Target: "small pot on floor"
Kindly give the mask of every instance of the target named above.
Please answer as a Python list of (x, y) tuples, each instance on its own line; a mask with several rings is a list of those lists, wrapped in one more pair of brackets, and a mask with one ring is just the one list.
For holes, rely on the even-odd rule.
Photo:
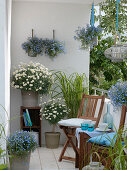
[(60, 137), (60, 132), (45, 132), (45, 139), (46, 147), (51, 149), (58, 148), (59, 147)]

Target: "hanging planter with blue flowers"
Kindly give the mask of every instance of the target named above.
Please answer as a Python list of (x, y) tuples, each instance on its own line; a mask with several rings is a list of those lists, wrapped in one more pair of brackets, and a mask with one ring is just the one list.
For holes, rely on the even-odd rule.
[(23, 43), (22, 46), (22, 48), (26, 51), (24, 52), (28, 53), (28, 56), (32, 57), (36, 57), (38, 55), (43, 55), (43, 52), (50, 57), (52, 57), (52, 58), (58, 55), (59, 54), (64, 53), (64, 43), (59, 41), (55, 40), (55, 30), (53, 30), (53, 39), (51, 40), (48, 39), (44, 40), (38, 38), (33, 36), (33, 28), (32, 31), (32, 37), (27, 39), (29, 40), (28, 41)]
[(64, 53), (64, 47), (63, 42), (58, 41), (56, 40), (52, 40), (46, 39), (44, 42), (45, 50), (45, 54), (52, 58), (60, 54)]
[(80, 41), (81, 43), (81, 49), (86, 49), (90, 47), (91, 48), (92, 48), (97, 45), (97, 38), (101, 32), (102, 31), (100, 27), (96, 27), (87, 25), (87, 27), (85, 28), (78, 27), (78, 30), (76, 30), (76, 36), (74, 36), (74, 39)]
[(87, 25), (86, 28), (82, 27), (84, 28), (78, 27), (78, 29), (74, 32), (76, 32), (76, 36), (74, 36), (74, 39), (80, 41), (81, 43), (81, 49), (86, 49), (90, 47), (91, 49), (98, 44), (98, 37), (102, 31), (102, 30), (99, 26), (97, 27), (94, 26), (94, 3), (92, 3), (91, 16), (91, 26)]
[(36, 37), (30, 37), (32, 38), (28, 38), (28, 41), (23, 43), (22, 46), (22, 48), (26, 51), (24, 52), (28, 53), (28, 56), (32, 57), (36, 57), (38, 55), (43, 55), (44, 45), (42, 44), (44, 44), (43, 40)]

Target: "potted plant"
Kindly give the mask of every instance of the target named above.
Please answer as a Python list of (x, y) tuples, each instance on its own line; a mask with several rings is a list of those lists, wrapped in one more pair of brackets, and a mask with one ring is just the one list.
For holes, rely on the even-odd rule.
[(127, 81), (124, 82), (119, 80), (116, 84), (111, 87), (108, 92), (108, 95), (111, 100), (111, 102), (115, 109), (116, 108), (120, 107), (124, 104), (127, 105)]
[(37, 146), (37, 142), (36, 141), (35, 136), (34, 136), (28, 132), (26, 131), (16, 131), (13, 135), (9, 135), (11, 136), (7, 139), (7, 147), (9, 155), (11, 155), (10, 164), (11, 170), (29, 170), (29, 168), (30, 156), (31, 152), (35, 150)]
[[(62, 104), (61, 103), (61, 99), (59, 98), (57, 99), (52, 99), (47, 102), (42, 103), (39, 105), (42, 107), (40, 111), (40, 114), (41, 112), (43, 118), (45, 118), (52, 126), (53, 124), (52, 128), (52, 132), (46, 132), (45, 135), (46, 147), (49, 148), (57, 148), (59, 145), (60, 136), (60, 132), (55, 132), (55, 128), (57, 123), (66, 116), (68, 112), (67, 113), (66, 105)], [(42, 102), (42, 98), (41, 101)]]
[[(6, 156), (5, 152), (6, 154), (5, 150), (3, 150), (0, 146), (0, 159), (4, 159), (5, 162), (5, 157)], [(7, 163), (0, 163), (0, 170), (7, 170), (8, 168), (8, 167)]]
[(22, 48), (26, 51), (24, 52), (28, 53), (28, 56), (33, 57), (35, 57), (39, 54), (43, 55), (44, 45), (44, 44), (43, 40), (36, 37), (30, 37), (32, 38), (28, 38), (28, 41), (23, 43), (22, 46)]
[(70, 74), (69, 75), (64, 72), (59, 71), (55, 71), (51, 73), (54, 78), (54, 83), (51, 89), (53, 98), (60, 97), (64, 100), (69, 112), (67, 116), (69, 118), (76, 118), (77, 116), (78, 111), (81, 103), (82, 95), (83, 93), (88, 94), (88, 80), (85, 74), (74, 73)]
[(54, 57), (58, 55), (59, 54), (65, 53), (64, 52), (64, 47), (62, 42), (54, 40), (50, 40), (46, 39), (44, 42), (45, 46), (45, 54), (53, 58)]
[(12, 81), (11, 85), (13, 88), (20, 89), (22, 93), (23, 106), (37, 106), (38, 104), (38, 94), (47, 94), (49, 90), (50, 84), (51, 86), (52, 81), (50, 73), (49, 73), (47, 68), (41, 64), (39, 63), (35, 63), (31, 62), (28, 64), (24, 63), (20, 64), (18, 68), (14, 71), (12, 77)]
[(91, 48), (92, 48), (97, 45), (98, 41), (98, 38), (97, 38), (100, 34), (102, 30), (101, 29), (98, 25), (98, 27), (86, 25), (88, 26), (86, 28), (82, 27), (84, 28), (78, 27), (78, 29), (74, 32), (76, 32), (76, 36), (74, 36), (74, 39), (80, 41), (81, 43), (81, 49), (86, 49), (90, 47)]

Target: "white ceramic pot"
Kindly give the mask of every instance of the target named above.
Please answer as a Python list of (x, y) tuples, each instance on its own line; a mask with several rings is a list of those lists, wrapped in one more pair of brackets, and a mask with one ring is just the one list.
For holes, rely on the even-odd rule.
[(29, 91), (21, 91), (22, 95), (22, 105), (25, 107), (34, 107), (38, 106), (38, 93), (37, 92)]
[(10, 160), (10, 170), (29, 170), (30, 158), (30, 153), (28, 156), (22, 157), (15, 157)]

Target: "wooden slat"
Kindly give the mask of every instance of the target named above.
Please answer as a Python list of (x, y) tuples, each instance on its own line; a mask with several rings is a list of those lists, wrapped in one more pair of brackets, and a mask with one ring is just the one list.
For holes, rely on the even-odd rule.
[(103, 109), (105, 97), (106, 96), (102, 96), (102, 98), (99, 111), (98, 116), (96, 121), (95, 128), (97, 128), (100, 120)]
[(85, 100), (85, 95), (83, 94), (81, 102), (80, 107), (78, 111), (78, 116), (77, 117), (79, 118), (81, 116), (84, 104)]
[(86, 111), (84, 115), (87, 117), (88, 117), (89, 107), (91, 102), (91, 98), (89, 98), (88, 101)]
[(94, 107), (93, 110), (92, 117), (94, 117), (97, 105), (98, 99), (95, 99)]
[(73, 161), (75, 162), (75, 158), (70, 157), (66, 156), (62, 156), (62, 159)]
[[(90, 118), (93, 114), (92, 115), (93, 111), (93, 108), (95, 99), (91, 99), (90, 110), (89, 108), (89, 113), (88, 118), (90, 115)], [(94, 116), (93, 115), (93, 117), (94, 117)]]
[(121, 116), (119, 127), (119, 130), (122, 130), (124, 127), (126, 115), (127, 110), (127, 106), (123, 105), (122, 107)]

